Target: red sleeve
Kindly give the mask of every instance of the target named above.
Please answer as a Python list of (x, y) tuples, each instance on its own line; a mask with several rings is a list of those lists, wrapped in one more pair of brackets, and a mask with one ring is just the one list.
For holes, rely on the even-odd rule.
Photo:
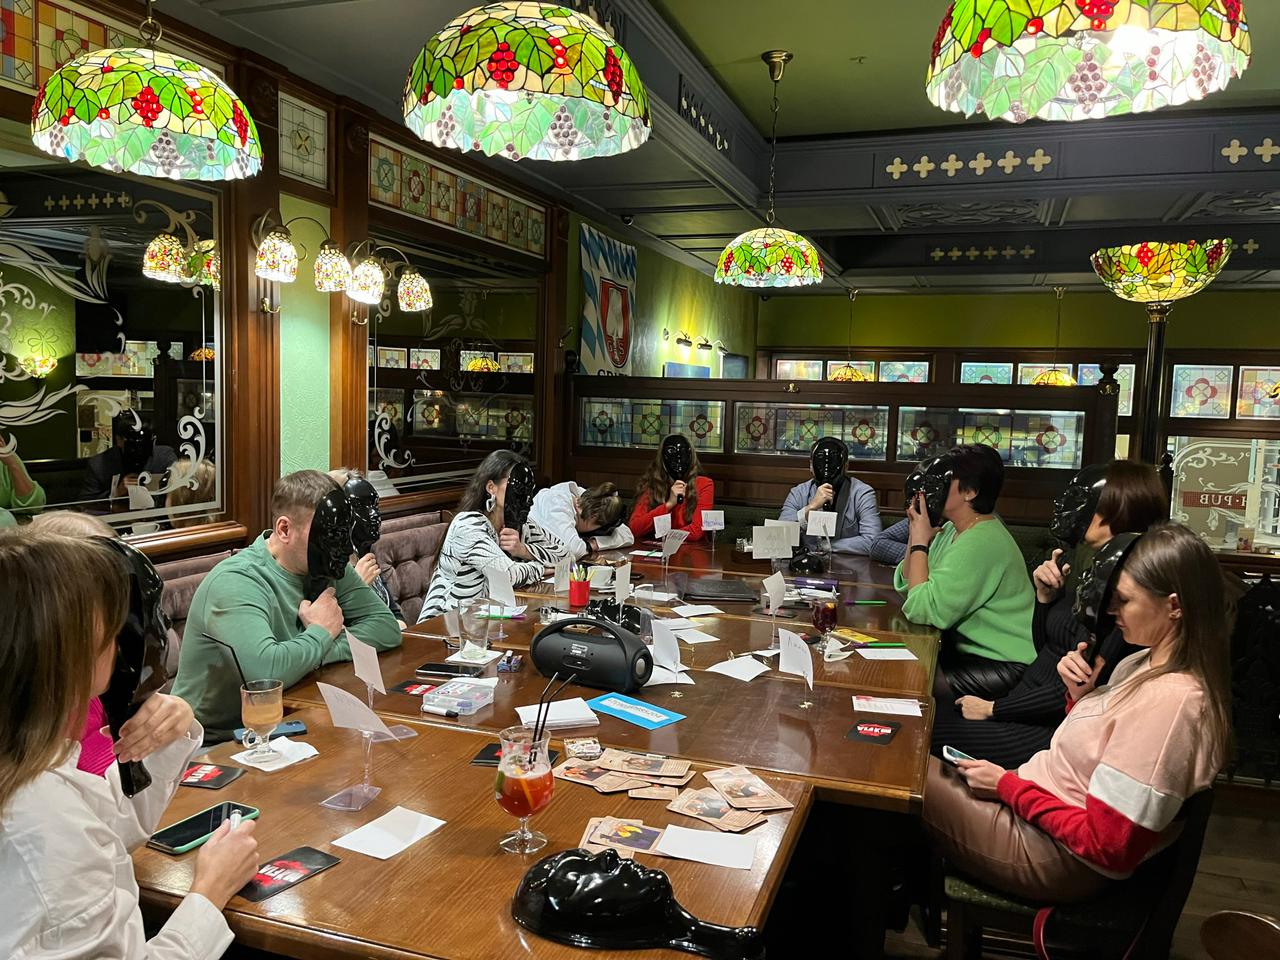
[(682, 528), (688, 530), (689, 534), (688, 541), (699, 541), (705, 538), (705, 534), (702, 528), (702, 510), (714, 509), (714, 482), (710, 477), (699, 476), (696, 481), (696, 488), (698, 499), (698, 507), (695, 515), (692, 519), (685, 518), (686, 504), (678, 506), (678, 518), (685, 519), (686, 523)]
[(650, 499), (648, 493), (641, 493), (638, 497), (632, 516), (628, 525), (637, 541), (651, 535), (654, 527), (653, 517), (669, 513), (665, 501), (652, 509), (647, 508)]
[(1029, 780), (1022, 779), (1012, 772), (1006, 772), (999, 781), (997, 791), (1000, 798), (1017, 816), (1042, 830), (1089, 864), (1111, 873), (1126, 875), (1132, 873), (1154, 847), (1160, 833), (1143, 828), (1091, 794), (1087, 795), (1085, 809), (1071, 805)]

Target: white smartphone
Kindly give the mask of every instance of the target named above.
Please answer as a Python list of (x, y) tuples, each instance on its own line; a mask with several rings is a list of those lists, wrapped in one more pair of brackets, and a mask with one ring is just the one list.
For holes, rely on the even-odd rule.
[(942, 758), (946, 761), (955, 764), (960, 761), (971, 761), (975, 759), (967, 754), (960, 751), (948, 745), (944, 745), (942, 749)]

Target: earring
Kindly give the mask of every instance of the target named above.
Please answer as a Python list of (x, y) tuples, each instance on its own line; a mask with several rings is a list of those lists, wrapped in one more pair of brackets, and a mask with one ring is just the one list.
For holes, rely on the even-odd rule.
[(494, 495), (490, 494), (486, 501), (485, 508), (487, 512), (492, 512), (496, 504), (496, 498)]

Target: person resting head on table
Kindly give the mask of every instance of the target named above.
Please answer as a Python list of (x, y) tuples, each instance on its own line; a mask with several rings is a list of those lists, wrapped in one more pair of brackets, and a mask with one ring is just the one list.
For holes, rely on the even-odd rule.
[(1013, 688), (1036, 653), (1030, 634), (1035, 600), (1021, 551), (994, 511), (1003, 480), (1003, 465), (999, 454), (988, 445), (964, 445), (922, 463), (907, 481), (910, 540), (907, 556), (895, 570), (895, 588), (905, 595), (903, 613), (910, 622), (931, 625), (943, 631), (933, 695), (941, 703), (950, 703), (967, 694), (993, 700)]
[[(553, 566), (562, 555), (563, 547), (535, 523), (527, 522), (527, 512), (535, 492), (528, 488), (531, 471), (524, 458), (510, 450), (497, 450), (488, 455), (472, 476), (442, 542), (418, 622), (428, 620), (471, 599), (487, 595), (486, 568), (505, 569), (514, 587), (535, 583), (543, 577), (546, 566)], [(526, 517), (519, 517), (520, 505), (513, 501), (523, 501)], [(512, 490), (513, 475), (518, 481)]]
[(391, 612), (402, 632), (406, 627), (402, 611), (391, 591), (387, 573), (381, 570), (372, 549), (380, 536), (381, 520), (378, 493), (360, 471), (348, 468), (329, 470), (329, 476), (344, 489), (352, 506), (353, 517), (352, 536), (353, 551), (349, 561), (362, 580), (371, 587)]
[(606, 482), (588, 490), (571, 481), (558, 484), (539, 490), (534, 498), (529, 516), (532, 521), (563, 544), (570, 559), (576, 560), (588, 554), (623, 548), (634, 543), (634, 537), (629, 527), (623, 522), (625, 508), (616, 484)]
[[(344, 558), (350, 553), (350, 513), (331, 510), (330, 505), (347, 506), (340, 487), (327, 475), (315, 470), (302, 470), (284, 476), (276, 483), (271, 503), (272, 527), (246, 548), (218, 563), (203, 579), (191, 600), (173, 692), (190, 703), (211, 741), (227, 740), (240, 725), (242, 669), (246, 680), (275, 679), (289, 687), (323, 664), (352, 659), (344, 630), (382, 651), (399, 646), (402, 635), (391, 612)], [(335, 569), (327, 568), (336, 550), (339, 561)]]
[[(846, 554), (868, 554), (872, 541), (883, 531), (875, 491), (869, 485), (846, 473), (850, 451), (844, 441), (834, 437), (823, 437), (812, 447), (810, 462), (813, 479), (791, 488), (779, 516), (780, 521), (800, 521), (802, 531), (807, 531), (810, 513), (814, 511), (831, 511), (836, 513), (835, 535), (829, 539), (832, 552)], [(809, 550), (821, 549), (826, 538), (802, 534), (802, 545)]]
[(1101, 669), (1074, 649), (1059, 661), (1058, 671), (1072, 704), (1048, 747), (1012, 771), (987, 760), (960, 761), (953, 772), (934, 757), (929, 760), (923, 812), (924, 825), (950, 863), (985, 884), (1026, 899), (1059, 903), (1094, 897), (1113, 879), (1123, 879), (1176, 838), (1179, 827), (1175, 820), (1185, 801), (1211, 786), (1226, 757), (1230, 734), (1231, 699), (1228, 649), (1231, 627), (1221, 572), (1211, 551), (1195, 533), (1178, 524), (1160, 523), (1141, 536), (1123, 559), (1110, 608), (1126, 643), (1141, 649), (1117, 665), (1107, 686), (1096, 686)]
[(0, 434), (0, 510), (28, 512), (38, 510), (46, 504), (48, 498), (43, 488), (30, 477), (25, 465), (16, 452), (17, 443), (13, 437)]
[(700, 462), (696, 452), (687, 438), (680, 434), (671, 434), (663, 439), (658, 452), (639, 480), (629, 527), (636, 538), (644, 538), (653, 535), (655, 516), (670, 515), (671, 529), (688, 530), (688, 541), (700, 541), (705, 535), (702, 526), (702, 511), (714, 509), (714, 482), (702, 475)]
[[(932, 750), (937, 755), (946, 744), (974, 757), (991, 760), (1003, 767), (1016, 767), (1047, 746), (1066, 714), (1066, 691), (1057, 671), (1059, 659), (1089, 640), (1089, 632), (1076, 615), (1076, 584), (1067, 580), (1073, 565), (1058, 566), (1063, 550), (1058, 549), (1032, 573), (1037, 599), (1031, 630), (1037, 655), (1015, 687), (995, 700), (969, 695), (958, 698), (954, 710), (940, 709), (935, 715), (932, 737)], [(1168, 516), (1168, 499), (1157, 472), (1150, 466), (1121, 459), (1110, 464), (1085, 466), (1056, 501), (1050, 532), (1083, 560), (1083, 553), (1096, 551), (1119, 533), (1141, 533)], [(1127, 644), (1117, 628), (1101, 639), (1097, 660), (1099, 685), (1107, 683), (1116, 664), (1137, 650)]]
[[(75, 957), (158, 958), (208, 960), (222, 955), (234, 938), (221, 912), (233, 895), (256, 874), (259, 860), (253, 821), (246, 820), (233, 833), (228, 822), (196, 854), (191, 888), (148, 941), (130, 852), (142, 847), (156, 828), (202, 740), (203, 730), (182, 698), (140, 690), (130, 671), (115, 672), (127, 618), (131, 618), (132, 577), (120, 553), (103, 540), (21, 530), (0, 531), (0, 635), (6, 667), (0, 679), (0, 894), (5, 920), (0, 926), (0, 956), (45, 960)], [(77, 769), (76, 733), (83, 727), (89, 702), (112, 693), (121, 677), (142, 700), (136, 712), (120, 726), (114, 753), (121, 763), (143, 760), (153, 781), (130, 798), (125, 796), (119, 766), (112, 764), (103, 777)]]

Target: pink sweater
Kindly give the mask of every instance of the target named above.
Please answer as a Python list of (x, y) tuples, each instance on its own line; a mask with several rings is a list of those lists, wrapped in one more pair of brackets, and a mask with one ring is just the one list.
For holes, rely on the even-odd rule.
[(1204, 692), (1193, 676), (1177, 673), (1161, 675), (1121, 697), (1121, 687), (1150, 670), (1148, 650), (1124, 659), (1114, 671), (1111, 682), (1079, 700), (1054, 735), (1049, 747), (1000, 779), (998, 795), (1021, 818), (1042, 829), (1084, 862), (1108, 877), (1127, 878), (1143, 860), (1172, 842), (1178, 829), (1173, 822), (1186, 799), (1211, 785), (1220, 763), (1204, 725)]
[(78, 769), (100, 776), (105, 776), (106, 771), (115, 760), (112, 739), (99, 731), (107, 722), (104, 710), (99, 699), (95, 697), (90, 704), (84, 730), (80, 740), (81, 750), (77, 765)]

